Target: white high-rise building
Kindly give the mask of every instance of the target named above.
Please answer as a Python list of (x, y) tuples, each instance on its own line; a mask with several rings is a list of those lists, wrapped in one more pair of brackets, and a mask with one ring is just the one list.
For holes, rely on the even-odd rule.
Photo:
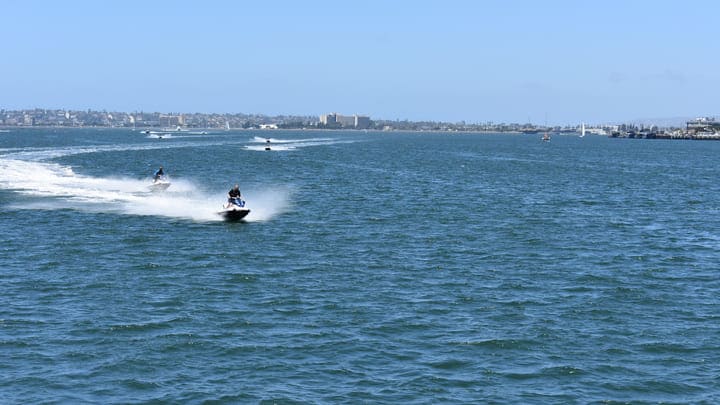
[(368, 116), (357, 115), (347, 116), (335, 113), (329, 114), (324, 114), (320, 116), (320, 123), (324, 125), (331, 125), (338, 124), (344, 128), (348, 128), (365, 129), (369, 127), (370, 123), (370, 117)]

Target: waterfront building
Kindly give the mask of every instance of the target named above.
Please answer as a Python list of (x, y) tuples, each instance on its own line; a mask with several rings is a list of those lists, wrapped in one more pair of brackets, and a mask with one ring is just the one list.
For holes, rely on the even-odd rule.
[(344, 128), (348, 128), (365, 129), (370, 126), (370, 116), (365, 116), (357, 115), (347, 116), (336, 113), (329, 114), (324, 114), (320, 116), (320, 122), (322, 125), (331, 126), (337, 125)]
[(324, 114), (320, 116), (320, 123), (324, 125), (331, 125), (337, 123), (336, 119), (337, 115), (336, 113), (333, 113), (329, 114)]
[(182, 115), (166, 114), (159, 114), (159, 120), (161, 124), (166, 124), (168, 128), (173, 128), (178, 126), (182, 126), (184, 122)]
[(365, 116), (355, 115), (354, 118), (355, 118), (354, 127), (358, 129), (367, 129), (370, 125), (370, 120), (369, 116)]
[(343, 127), (349, 128), (353, 128), (355, 124), (355, 120), (353, 116), (349, 116), (337, 115), (336, 118), (336, 122), (342, 126)]

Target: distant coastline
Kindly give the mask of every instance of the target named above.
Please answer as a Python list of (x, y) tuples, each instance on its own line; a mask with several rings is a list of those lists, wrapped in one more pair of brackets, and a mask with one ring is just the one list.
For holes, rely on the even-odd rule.
[[(271, 133), (275, 131), (291, 131), (295, 132), (308, 131), (347, 132), (364, 132), (381, 133), (398, 132), (429, 133), (448, 132), (446, 133), (489, 134), (527, 135), (520, 131), (472, 130), (438, 130), (416, 129), (394, 129), (390, 130), (374, 129), (334, 128), (307, 127), (297, 128), (283, 128), (271, 129), (249, 128), (232, 128), (229, 130), (217, 127), (213, 128), (188, 127), (187, 132), (208, 131), (214, 133), (237, 131), (243, 131), (266, 132)], [(22, 126), (12, 126), (0, 125), (0, 131), (19, 130), (46, 129), (78, 129), (119, 130), (127, 130), (141, 133), (146, 130), (152, 131), (154, 133), (177, 133), (178, 131), (170, 129), (154, 128), (150, 127), (138, 128), (114, 126), (52, 126), (44, 125)], [(182, 132), (186, 132), (184, 128)]]
[[(10, 110), (0, 109), (0, 129), (41, 128), (115, 128), (168, 133), (186, 131), (257, 130), (324, 130), (389, 132), (396, 131), (419, 132), (432, 132), (528, 135), (535, 135), (547, 133), (556, 135), (581, 133), (580, 124), (572, 126), (550, 126), (527, 123), (495, 123), (491, 121), (480, 123), (396, 120), (371, 119), (367, 116), (344, 116), (336, 113), (313, 116), (246, 114), (241, 113), (231, 114), (207, 113), (113, 112), (93, 110), (36, 109)], [(687, 121), (685, 127), (663, 127), (641, 124), (598, 125), (585, 127), (587, 134), (598, 135), (614, 138), (720, 140), (720, 121), (707, 117)]]
[[(176, 128), (199, 130), (232, 129), (313, 129), (399, 131), (512, 133), (535, 132), (576, 132), (579, 126), (542, 126), (529, 123), (496, 123), (491, 121), (479, 123), (430, 121), (371, 119), (366, 116), (344, 116), (335, 113), (316, 116), (246, 114), (192, 113), (130, 112), (121, 112), (101, 110), (36, 109), (10, 110), (0, 109), (0, 127), (7, 128), (29, 127), (66, 128), (88, 127), (99, 128), (128, 128), (158, 130), (170, 130)], [(349, 127), (342, 121), (355, 117), (363, 119), (362, 127)], [(328, 122), (328, 117), (335, 118)]]

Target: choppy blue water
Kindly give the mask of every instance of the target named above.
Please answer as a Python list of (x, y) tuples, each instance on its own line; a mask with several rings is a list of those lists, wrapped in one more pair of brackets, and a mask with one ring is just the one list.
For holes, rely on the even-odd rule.
[[(652, 141), (555, 136), (550, 143), (540, 143), (538, 136), (337, 132), (255, 132), (179, 133), (162, 139), (126, 130), (22, 130), (0, 133), (0, 397), (4, 403), (152, 402), (285, 403), (582, 403), (605, 401), (717, 403), (720, 399), (720, 314), (718, 264), (720, 249), (720, 188), (717, 181), (720, 142)], [(222, 223), (215, 214), (234, 182), (239, 182), (252, 214), (242, 223)], [(159, 164), (165, 166), (173, 183), (166, 193), (149, 192), (149, 177)], [(272, 135), (272, 151), (264, 151), (264, 136)]]

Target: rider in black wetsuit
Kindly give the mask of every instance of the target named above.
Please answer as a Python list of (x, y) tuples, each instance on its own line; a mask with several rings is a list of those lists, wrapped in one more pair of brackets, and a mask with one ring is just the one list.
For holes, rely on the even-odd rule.
[(154, 182), (156, 182), (164, 177), (165, 173), (164, 175), (163, 167), (161, 165), (158, 170), (154, 173)]
[(228, 203), (234, 204), (239, 206), (242, 207), (243, 205), (241, 193), (239, 189), (239, 185), (235, 184), (233, 188), (228, 192)]

